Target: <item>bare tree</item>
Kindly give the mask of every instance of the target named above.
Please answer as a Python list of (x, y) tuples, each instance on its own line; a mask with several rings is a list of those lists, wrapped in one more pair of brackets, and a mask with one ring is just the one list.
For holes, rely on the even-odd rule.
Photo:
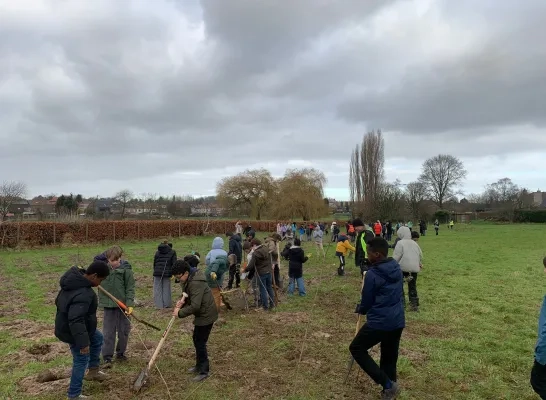
[(133, 192), (128, 189), (124, 189), (120, 191), (115, 195), (115, 198), (121, 208), (121, 213), (120, 218), (123, 219), (125, 215), (126, 211), (126, 210), (131, 204), (133, 200), (134, 196)]
[(27, 188), (25, 183), (18, 181), (4, 181), (0, 186), (0, 222), (5, 221), (8, 214), (11, 206), (16, 202), (22, 199), (26, 196), (27, 192)]
[(375, 203), (375, 215), (381, 220), (393, 220), (401, 218), (404, 204), (404, 192), (402, 191), (400, 182), (398, 180), (391, 183), (385, 182), (381, 183), (376, 194)]
[(158, 195), (153, 193), (146, 193), (142, 194), (142, 199), (144, 207), (143, 207), (145, 212), (150, 216), (151, 216), (155, 209), (156, 210), (157, 210), (158, 204)]
[(384, 141), (381, 130), (368, 132), (364, 136), (361, 144), (356, 146), (351, 155), (350, 172), (350, 179), (351, 201), (353, 204), (353, 211), (362, 216), (365, 211), (370, 216), (375, 213), (376, 202), (376, 198), (384, 179)]
[(520, 192), (520, 188), (515, 184), (514, 184), (510, 178), (501, 178), (497, 182), (487, 185), (484, 195), (487, 198), (488, 204), (493, 205), (492, 206), (496, 204), (501, 205), (506, 203), (510, 203), (514, 202), (517, 198)]
[(406, 196), (407, 206), (413, 219), (418, 220), (421, 216), (421, 207), (422, 203), (426, 198), (427, 193), (427, 189), (424, 183), (419, 181), (415, 181), (410, 183), (406, 185)]
[(455, 195), (455, 189), (466, 177), (467, 172), (462, 161), (455, 157), (450, 155), (441, 154), (432, 158), (428, 159), (423, 163), (422, 170), (419, 180), (425, 185), (432, 201), (442, 210), (445, 200)]

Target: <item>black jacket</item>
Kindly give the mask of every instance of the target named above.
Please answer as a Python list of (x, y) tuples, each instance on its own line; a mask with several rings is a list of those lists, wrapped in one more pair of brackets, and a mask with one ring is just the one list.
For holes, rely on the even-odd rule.
[(229, 245), (229, 249), (228, 256), (229, 254), (233, 254), (237, 257), (237, 262), (239, 265), (242, 261), (242, 249), (241, 236), (237, 234), (230, 236)]
[(95, 333), (97, 326), (97, 319), (96, 315), (97, 307), (97, 297), (95, 292), (92, 288), (91, 282), (83, 276), (85, 271), (76, 267), (72, 267), (61, 277), (60, 282), (61, 289), (58, 294), (55, 302), (57, 309), (55, 321), (55, 336), (62, 341), (76, 346), (81, 349), (90, 345), (90, 337)]
[(364, 243), (367, 244), (369, 240), (375, 237), (372, 231), (364, 230), (357, 235), (355, 243), (355, 249), (356, 247), (355, 256), (355, 265), (358, 267), (365, 264), (366, 254), (366, 248), (362, 248), (362, 235), (364, 235)]
[(289, 260), (289, 269), (288, 273), (289, 277), (297, 278), (301, 278), (303, 273), (303, 264), (309, 259), (305, 255), (304, 251), (301, 247), (297, 246), (292, 246), (290, 247), (286, 246), (281, 254), (284, 258)]
[(162, 243), (158, 246), (158, 250), (154, 256), (154, 260), (153, 277), (159, 277), (170, 278), (172, 275), (172, 268), (177, 259), (176, 252), (167, 244)]

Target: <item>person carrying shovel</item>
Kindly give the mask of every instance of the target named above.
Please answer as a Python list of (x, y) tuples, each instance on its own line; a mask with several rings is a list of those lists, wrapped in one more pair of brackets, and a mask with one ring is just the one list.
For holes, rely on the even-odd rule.
[(203, 272), (196, 268), (192, 268), (186, 261), (178, 260), (174, 265), (172, 271), (173, 275), (181, 282), (182, 289), (189, 297), (185, 300), (178, 300), (173, 311), (173, 316), (184, 318), (194, 314), (194, 322), (193, 341), (196, 353), (196, 365), (187, 371), (196, 375), (193, 380), (198, 382), (208, 378), (210, 371), (210, 367), (207, 349), (207, 344), (211, 330), (214, 324), (218, 319), (218, 311), (210, 288)]

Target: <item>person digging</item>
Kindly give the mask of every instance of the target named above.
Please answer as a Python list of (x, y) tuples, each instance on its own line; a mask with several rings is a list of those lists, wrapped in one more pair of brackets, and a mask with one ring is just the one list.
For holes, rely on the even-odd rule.
[[(97, 295), (92, 288), (97, 287), (110, 275), (109, 265), (101, 261), (95, 261), (86, 270), (73, 266), (60, 278), (60, 290), (55, 301), (56, 308), (55, 327), (55, 336), (61, 341), (69, 344), (73, 359), (70, 382), (67, 394), (69, 399), (90, 398), (82, 394), (83, 380), (96, 381), (102, 382), (107, 379), (108, 375), (99, 370), (100, 356), (103, 340), (103, 335), (97, 328), (97, 318), (96, 314), (98, 305)], [(84, 374), (88, 368), (87, 376)]]
[(218, 319), (218, 311), (210, 288), (204, 273), (200, 270), (191, 267), (186, 261), (178, 260), (174, 265), (172, 272), (175, 277), (181, 282), (182, 291), (189, 296), (185, 301), (179, 300), (176, 305), (173, 311), (173, 316), (177, 316), (182, 319), (194, 314), (194, 322), (193, 341), (196, 353), (196, 365), (187, 371), (196, 375), (193, 380), (197, 382), (207, 379), (210, 373), (210, 368), (207, 349), (207, 344), (211, 330), (214, 324)]

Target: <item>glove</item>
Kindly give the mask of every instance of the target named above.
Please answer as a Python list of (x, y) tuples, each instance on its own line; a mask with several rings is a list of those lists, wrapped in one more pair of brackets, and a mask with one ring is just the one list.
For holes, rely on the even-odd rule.
[(133, 312), (134, 308), (132, 307), (128, 307), (128, 308), (125, 312), (126, 315), (131, 315)]
[(306, 255), (309, 259), (312, 255), (312, 253), (308, 254)]
[(212, 280), (216, 281), (217, 279), (217, 274), (214, 272), (213, 271), (210, 275)]

